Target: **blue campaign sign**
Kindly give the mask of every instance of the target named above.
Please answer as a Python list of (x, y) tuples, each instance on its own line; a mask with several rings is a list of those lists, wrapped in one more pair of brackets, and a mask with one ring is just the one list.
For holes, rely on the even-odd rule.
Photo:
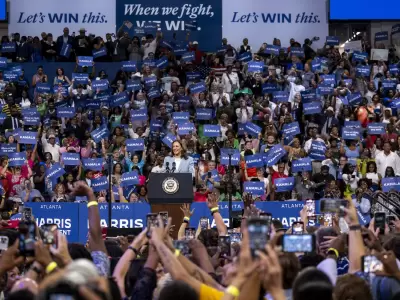
[(143, 109), (131, 110), (130, 113), (131, 120), (136, 121), (140, 121), (138, 120), (145, 121), (148, 119), (148, 113), (147, 108), (141, 108)]
[(292, 160), (292, 168), (291, 166), (292, 173), (307, 171), (312, 171), (312, 163), (310, 158), (308, 157), (304, 157), (306, 158), (303, 158)]
[(60, 118), (71, 118), (75, 116), (75, 108), (73, 107), (57, 107), (56, 112), (57, 110), (57, 117)]
[(264, 62), (255, 61), (251, 61), (249, 62), (248, 63), (248, 72), (263, 73), (264, 67)]
[(108, 190), (108, 181), (107, 176), (102, 176), (98, 178), (96, 178), (91, 180), (91, 188), (92, 188), (94, 192), (99, 192), (104, 190)]
[(101, 102), (96, 99), (91, 99), (93, 100), (87, 100), (85, 103), (85, 107), (89, 109), (99, 109), (101, 105)]
[(299, 134), (300, 134), (300, 130), (299, 123), (297, 122), (291, 122), (293, 123), (285, 124), (284, 124), (282, 129), (284, 134), (287, 135), (293, 136)]
[(39, 93), (51, 93), (51, 85), (48, 83), (37, 83), (36, 86), (36, 92)]
[(190, 86), (190, 93), (193, 94), (204, 92), (207, 89), (206, 86), (205, 82), (197, 82), (199, 83), (195, 83), (191, 85)]
[(245, 156), (245, 161), (248, 168), (261, 167), (265, 166), (264, 165), (264, 162), (262, 154), (258, 153), (255, 153), (257, 154)]
[(285, 192), (292, 191), (294, 188), (295, 182), (295, 178), (293, 177), (288, 177), (286, 178), (276, 178), (274, 182), (276, 189), (277, 192)]
[(72, 153), (64, 152), (66, 153), (62, 153), (61, 157), (62, 161), (65, 166), (76, 166), (80, 165), (80, 154), (78, 153)]
[(7, 68), (7, 58), (5, 57), (0, 57), (0, 68)]
[(7, 43), (2, 43), (1, 46), (1, 52), (4, 53), (12, 53), (16, 52), (16, 43), (14, 42), (5, 42)]
[(342, 130), (342, 138), (345, 140), (356, 140), (360, 138), (360, 133), (359, 129), (355, 128), (349, 128), (343, 127)]
[(196, 111), (196, 119), (199, 120), (209, 120), (213, 118), (213, 109), (203, 108), (197, 108)]
[(279, 102), (288, 102), (289, 98), (289, 93), (284, 91), (276, 91), (274, 92), (273, 93), (273, 101), (278, 103)]
[(122, 93), (117, 95), (113, 95), (109, 97), (109, 103), (111, 107), (120, 107), (124, 105), (125, 103), (129, 102), (128, 96), (129, 95), (125, 92)]
[(162, 129), (163, 125), (163, 121), (161, 120), (151, 120), (150, 123), (150, 130), (155, 131), (160, 131)]
[(370, 66), (369, 66), (360, 65), (356, 67), (356, 74), (359, 76), (366, 77), (370, 76), (370, 70), (371, 72)]
[(302, 102), (305, 103), (309, 103), (316, 100), (316, 91), (315, 89), (312, 89), (308, 90), (300, 92), (302, 98)]
[(335, 36), (327, 36), (326, 39), (326, 44), (332, 46), (340, 45), (339, 44), (339, 38)]
[(195, 127), (193, 123), (179, 123), (178, 126), (178, 134), (181, 135), (185, 135), (193, 133), (195, 131)]
[(325, 143), (324, 142), (316, 141), (312, 141), (309, 153), (309, 157), (316, 160), (321, 160), (321, 161), (325, 159), (325, 153), (327, 148)]
[(266, 54), (279, 55), (279, 54), (281, 47), (276, 45), (267, 45), (264, 52)]
[(188, 51), (188, 47), (187, 43), (178, 43), (174, 46), (173, 51), (176, 56), (181, 56), (187, 52)]
[(262, 128), (255, 124), (251, 122), (247, 122), (244, 126), (244, 131), (248, 133), (250, 135), (254, 137), (258, 137), (262, 130)]
[(286, 151), (281, 144), (278, 144), (274, 146), (265, 154), (263, 154), (263, 158), (265, 165), (269, 167), (272, 166), (276, 165), (280, 159), (286, 155), (287, 153)]
[(144, 83), (144, 86), (147, 88), (155, 87), (157, 84), (157, 77), (153, 76), (149, 76), (151, 77), (146, 77), (143, 79)]
[[(6, 119), (7, 115), (4, 113), (0, 113), (0, 125), (1, 125), (3, 124), (5, 119)], [(27, 125), (31, 125), (33, 124), (29, 124), (25, 123)], [(38, 122), (34, 124), (32, 125), (38, 124)], [(40, 121), (40, 118), (39, 119)]]
[(173, 112), (172, 114), (172, 118), (175, 123), (184, 123), (189, 121), (189, 118), (190, 116), (189, 112)]
[(85, 73), (72, 73), (72, 80), (74, 80), (74, 83), (77, 84), (88, 84), (89, 78), (89, 74)]
[(191, 82), (196, 80), (200, 80), (202, 76), (200, 72), (186, 72), (186, 77), (187, 81)]
[(163, 138), (162, 142), (168, 146), (170, 148), (172, 148), (172, 144), (177, 138), (176, 136), (171, 133), (169, 133)]
[(116, 0), (116, 24), (117, 28), (123, 25), (126, 20), (133, 23), (132, 28), (128, 31), (130, 36), (135, 35), (134, 28), (143, 28), (146, 33), (150, 33), (154, 35), (157, 27), (150, 31), (144, 27), (150, 25), (152, 21), (154, 25), (160, 25), (165, 40), (170, 41), (175, 40), (174, 33), (179, 37), (184, 38), (187, 30), (190, 30), (190, 39), (193, 41), (198, 41), (201, 48), (207, 51), (215, 52), (215, 45), (220, 44), (222, 36), (222, 1), (204, 0), (190, 0), (183, 2), (179, 0), (171, 0), (167, 2), (162, 2), (154, 0), (140, 0), (133, 2), (125, 0)]
[(51, 180), (55, 180), (62, 176), (66, 173), (63, 167), (58, 163), (54, 163), (50, 168), (46, 169), (46, 175), (47, 177), (53, 179)]
[(104, 162), (103, 158), (83, 158), (82, 161), (82, 165), (85, 170), (102, 171), (103, 167), (103, 162)]
[(206, 137), (220, 137), (221, 135), (221, 129), (220, 125), (211, 125), (205, 124), (203, 127), (203, 135)]
[(70, 57), (71, 49), (72, 51), (72, 45), (70, 44), (66, 44), (64, 42), (60, 52), (60, 56), (62, 56), (68, 58)]
[(393, 25), (391, 29), (391, 34), (393, 35), (399, 33), (400, 33), (400, 24), (395, 24), (397, 25)]
[(161, 96), (160, 91), (158, 88), (154, 87), (150, 89), (147, 93), (148, 98), (151, 99), (157, 98)]
[(400, 191), (400, 177), (389, 177), (387, 178), (382, 178), (382, 188), (383, 192), (389, 192), (393, 190), (398, 191)]
[(140, 81), (141, 80), (128, 80), (126, 83), (126, 90), (131, 91), (138, 91), (142, 89), (142, 85)]
[(104, 125), (100, 127), (91, 132), (91, 135), (93, 139), (96, 143), (98, 143), (103, 139), (108, 138), (109, 134), (109, 132), (108, 128)]
[(295, 55), (299, 57), (304, 57), (304, 49), (300, 47), (291, 47), (290, 51), (291, 55)]
[(268, 94), (272, 93), (276, 91), (278, 91), (278, 87), (277, 84), (273, 83), (266, 83), (262, 85), (262, 93), (264, 94)]
[(157, 62), (153, 59), (148, 59), (148, 58), (144, 60), (143, 59), (142, 66), (149, 66), (151, 68), (155, 67), (155, 62)]
[(4, 80), (7, 81), (11, 82), (11, 81), (15, 82), (13, 81), (18, 81), (19, 74), (13, 71), (4, 71), (3, 74)]
[(369, 123), (367, 128), (368, 130), (368, 134), (373, 135), (378, 135), (385, 134), (386, 132), (386, 123)]
[(382, 86), (384, 90), (395, 90), (396, 88), (397, 82), (396, 80), (386, 79), (382, 81)]
[(336, 80), (335, 75), (321, 75), (321, 79), (322, 78), (324, 83), (329, 85), (333, 87), (336, 85)]
[(107, 55), (107, 49), (104, 47), (101, 48), (97, 50), (92, 50), (92, 54), (93, 58), (95, 58), (102, 57)]
[(195, 60), (195, 53), (193, 52), (187, 52), (183, 54), (181, 58), (182, 61), (187, 63), (191, 62)]
[(311, 64), (311, 68), (313, 72), (318, 71), (321, 69), (321, 62), (320, 60), (316, 58), (317, 59), (312, 60)]
[(17, 148), (16, 144), (1, 144), (0, 147), (0, 153), (12, 153), (16, 152)]
[(362, 100), (362, 96), (360, 92), (355, 92), (355, 93), (348, 95), (347, 98), (350, 106), (354, 106), (360, 104)]
[(239, 61), (242, 62), (248, 62), (252, 60), (252, 53), (248, 52), (243, 52), (245, 53), (240, 54), (238, 58)]
[(121, 64), (121, 68), (123, 71), (130, 72), (135, 72), (137, 67), (136, 66), (136, 62), (132, 61), (122, 61)]
[(18, 136), (18, 142), (21, 144), (28, 144), (35, 145), (37, 142), (38, 137), (38, 133), (36, 132), (26, 131), (22, 131)]
[(245, 194), (246, 193), (249, 193), (253, 195), (257, 195), (261, 196), (265, 195), (265, 183), (261, 181), (258, 182), (254, 181), (245, 181), (243, 185)]
[[(232, 149), (221, 148), (221, 156), (220, 161), (221, 165), (229, 166), (229, 151), (234, 150)], [(230, 162), (232, 166), (238, 166), (240, 162), (240, 153), (238, 149), (233, 149), (235, 150), (234, 153), (231, 153), (231, 160)]]
[(26, 152), (12, 152), (7, 155), (9, 159), (9, 166), (11, 167), (20, 166), (24, 165), (26, 160), (27, 160), (26, 156)]
[(168, 58), (164, 56), (160, 58), (160, 59), (156, 61), (155, 66), (160, 69), (165, 69), (168, 65)]
[(368, 60), (368, 56), (369, 56), (367, 52), (364, 52), (354, 51), (352, 55), (352, 59), (355, 61), (364, 62), (367, 58)]
[(104, 79), (99, 79), (101, 80), (96, 80), (92, 81), (92, 88), (94, 91), (101, 90), (99, 91), (104, 91), (108, 89), (109, 85), (109, 84), (108, 80)]
[(352, 79), (344, 79), (343, 82), (345, 83), (346, 87), (349, 87), (347, 88), (351, 87), (353, 83)]
[(386, 41), (390, 38), (389, 37), (388, 31), (385, 31), (381, 32), (376, 32), (375, 35), (375, 41)]
[(354, 128), (361, 129), (361, 122), (359, 121), (345, 121), (344, 123), (344, 127), (350, 128)]
[(124, 187), (128, 187), (136, 185), (140, 184), (139, 183), (139, 176), (137, 171), (134, 171), (130, 172), (126, 172), (122, 174), (121, 179), (121, 186)]
[(190, 103), (190, 96), (179, 96), (177, 101), (178, 101), (179, 104), (184, 107), (188, 107)]
[(77, 64), (82, 67), (89, 67), (93, 65), (93, 57), (89, 56), (78, 56), (77, 59)]
[(318, 89), (320, 95), (332, 95), (334, 91), (334, 86), (333, 88), (330, 84), (326, 84), (323, 83), (319, 84)]
[(322, 103), (318, 102), (313, 101), (315, 102), (305, 103), (303, 105), (303, 111), (304, 115), (317, 114), (321, 113), (322, 109), (321, 104)]
[(358, 220), (361, 226), (365, 226), (369, 224), (371, 220), (371, 214), (369, 213), (364, 214), (360, 211), (360, 207), (356, 207), (356, 209)]
[(397, 75), (399, 73), (399, 69), (398, 65), (392, 65), (394, 64), (390, 65), (389, 66), (389, 72), (392, 74)]
[(173, 49), (173, 46), (170, 44), (172, 43), (170, 43), (165, 40), (162, 40), (159, 42), (159, 46), (163, 48), (172, 49)]
[(144, 149), (144, 139), (142, 138), (138, 138), (134, 139), (127, 139), (125, 143), (128, 151), (143, 151)]

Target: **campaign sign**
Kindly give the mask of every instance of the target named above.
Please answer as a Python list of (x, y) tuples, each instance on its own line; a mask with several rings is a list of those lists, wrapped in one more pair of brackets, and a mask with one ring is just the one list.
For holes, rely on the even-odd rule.
[(99, 90), (102, 91), (108, 90), (109, 84), (108, 80), (104, 79), (99, 79), (101, 80), (96, 80), (92, 81), (92, 89), (95, 91)]
[(388, 31), (384, 31), (382, 32), (376, 32), (375, 35), (375, 41), (387, 41), (389, 38)]
[(229, 166), (229, 153), (233, 150), (235, 150), (234, 151), (231, 156), (231, 161), (230, 161), (232, 166), (238, 166), (240, 162), (240, 153), (238, 149), (229, 149), (222, 148), (221, 151), (221, 156), (220, 161), (221, 165)]
[(162, 57), (155, 62), (155, 66), (160, 69), (165, 69), (168, 65), (168, 58), (164, 56)]
[(265, 54), (279, 55), (279, 54), (281, 47), (276, 45), (267, 45), (264, 51)]
[(291, 55), (295, 55), (299, 57), (304, 57), (304, 49), (300, 47), (291, 47), (290, 51)]
[(398, 65), (392, 65), (394, 64), (390, 65), (389, 66), (389, 72), (394, 75), (395, 75), (399, 74), (399, 69)]
[(66, 166), (76, 166), (80, 165), (80, 154), (78, 153), (71, 153), (65, 152), (64, 154), (63, 152), (61, 156), (63, 164)]
[(113, 95), (109, 97), (109, 103), (111, 107), (120, 107), (122, 106), (129, 101), (128, 96), (129, 95), (125, 92), (122, 93), (117, 95)]
[(77, 84), (88, 84), (89, 78), (89, 74), (85, 73), (72, 73), (72, 80), (74, 80), (74, 83)]
[(248, 62), (252, 60), (252, 53), (248, 52), (243, 52), (245, 53), (240, 54), (238, 58), (239, 61), (242, 62)]
[(321, 75), (322, 80), (323, 78), (323, 83), (326, 84), (331, 85), (329, 86), (334, 87), (336, 84), (336, 80), (335, 75)]
[(98, 178), (96, 178), (91, 180), (91, 187), (94, 192), (98, 192), (106, 190), (108, 190), (108, 181), (107, 176), (102, 176)]
[(326, 39), (326, 44), (331, 46), (335, 46), (339, 45), (339, 38), (334, 36), (327, 36)]
[(382, 81), (382, 86), (384, 90), (395, 90), (396, 88), (397, 83), (396, 80), (386, 79)]
[(14, 42), (5, 42), (7, 43), (2, 43), (1, 46), (1, 52), (4, 53), (12, 53), (16, 52), (16, 43)]
[(264, 164), (269, 167), (272, 166), (276, 165), (281, 158), (285, 156), (287, 152), (286, 151), (281, 144), (277, 144), (271, 148), (267, 153), (262, 154), (263, 156)]
[(168, 146), (170, 148), (172, 148), (172, 143), (177, 139), (176, 136), (171, 133), (168, 133), (162, 140), (162, 142)]
[(130, 109), (130, 114), (131, 120), (136, 121), (146, 121), (148, 118), (148, 113), (147, 108), (141, 108), (143, 109), (131, 110)]
[(360, 207), (356, 207), (356, 209), (358, 220), (361, 226), (365, 226), (369, 224), (371, 220), (371, 214), (369, 212), (365, 214), (364, 214), (360, 211)]
[(205, 82), (197, 82), (199, 83), (195, 83), (191, 85), (190, 86), (190, 93), (193, 94), (204, 92), (207, 88), (206, 87)]
[(345, 121), (344, 123), (344, 127), (349, 128), (354, 128), (361, 129), (361, 122), (359, 121)]
[(359, 139), (360, 135), (360, 133), (359, 129), (355, 128), (349, 128), (343, 127), (342, 130), (342, 138), (345, 140), (355, 140)]
[(179, 44), (174, 46), (173, 51), (176, 56), (181, 56), (185, 54), (186, 52), (187, 54), (188, 47), (185, 45), (179, 45)]
[(157, 62), (153, 59), (148, 59), (148, 58), (144, 60), (143, 59), (142, 66), (149, 66), (151, 68), (155, 67), (155, 62)]
[(289, 98), (289, 93), (284, 91), (277, 91), (273, 92), (273, 98), (274, 102), (288, 102)]
[(334, 86), (333, 88), (330, 84), (327, 84), (321, 83), (318, 87), (319, 94), (322, 95), (329, 95), (333, 94), (334, 90)]
[(57, 107), (56, 109), (57, 113), (57, 117), (60, 118), (71, 118), (75, 116), (75, 108), (73, 107)]
[(370, 66), (365, 66), (361, 65), (356, 67), (356, 74), (359, 76), (367, 77), (370, 76)]
[(315, 89), (311, 89), (309, 90), (308, 90), (300, 92), (303, 104), (304, 103), (309, 103), (316, 100), (316, 91)]
[(82, 165), (85, 170), (102, 171), (103, 167), (103, 158), (83, 158), (82, 161)]
[(355, 92), (355, 93), (348, 95), (347, 98), (350, 106), (354, 106), (360, 104), (362, 100), (362, 96), (360, 92)]
[(136, 70), (136, 62), (134, 61), (122, 61), (121, 64), (121, 68), (123, 71), (130, 72), (135, 72)]
[(263, 157), (262, 154), (258, 153), (255, 153), (257, 154), (245, 156), (245, 161), (248, 168), (252, 168), (263, 167), (264, 165)]
[(346, 87), (348, 87), (348, 88), (352, 86), (353, 82), (352, 79), (343, 79), (344, 84), (345, 82)]
[(352, 59), (355, 61), (364, 62), (367, 58), (368, 60), (368, 54), (369, 53), (365, 52), (354, 51), (352, 55)]
[[(3, 124), (5, 119), (6, 119), (7, 115), (4, 113), (0, 113), (0, 125), (2, 125)], [(32, 124), (28, 124), (24, 123), (27, 125), (31, 125)], [(39, 122), (35, 123), (38, 124), (38, 123)]]
[(179, 123), (178, 126), (178, 134), (181, 135), (185, 135), (190, 134), (195, 131), (195, 127), (193, 123)]
[(304, 115), (317, 114), (321, 113), (322, 107), (320, 102), (317, 102), (313, 101), (315, 102), (305, 103), (303, 105), (303, 113)]
[(89, 101), (85, 102), (85, 107), (89, 109), (99, 109), (101, 105), (100, 101), (96, 100), (98, 99), (93, 99), (91, 100), (87, 100)]
[(189, 112), (173, 112), (172, 114), (172, 118), (175, 123), (184, 123), (189, 121), (189, 116), (190, 118)]
[(18, 142), (21, 144), (27, 144), (36, 145), (38, 133), (37, 132), (25, 131), (21, 131), (18, 136)]
[(126, 147), (128, 151), (143, 151), (144, 149), (144, 139), (142, 138), (138, 138), (134, 139), (127, 139), (125, 143), (126, 143)]
[(0, 68), (7, 68), (7, 58), (5, 57), (0, 57)]
[(204, 136), (207, 137), (220, 137), (221, 135), (221, 130), (220, 125), (211, 125), (205, 124), (203, 127), (204, 132), (203, 133)]
[(66, 44), (64, 42), (60, 52), (60, 56), (62, 56), (68, 58), (70, 57), (71, 49), (72, 51), (72, 45), (70, 44)]
[(128, 80), (126, 83), (126, 90), (131, 91), (138, 91), (142, 89), (142, 85), (140, 81), (141, 80)]
[(26, 152), (12, 152), (8, 154), (7, 155), (9, 159), (9, 166), (11, 167), (20, 166), (24, 165), (27, 158), (26, 157)]
[(181, 60), (184, 62), (191, 62), (195, 60), (195, 53), (193, 52), (187, 52), (182, 55)]
[(139, 176), (137, 171), (133, 171), (131, 172), (127, 172), (122, 174), (121, 179), (121, 186), (124, 187), (128, 187), (133, 186), (139, 184)]
[(188, 107), (190, 103), (190, 97), (188, 96), (179, 96), (177, 101), (180, 105), (184, 107)]
[(385, 134), (386, 132), (386, 123), (369, 123), (367, 127), (368, 130), (368, 134), (373, 135), (378, 135)]
[(284, 134), (287, 136), (288, 135), (293, 136), (299, 134), (300, 134), (299, 122), (292, 122), (292, 123), (286, 124), (284, 124), (282, 129)]
[(92, 50), (92, 54), (93, 58), (95, 58), (102, 57), (107, 55), (107, 49), (104, 47), (101, 48), (97, 50)]
[(316, 141), (312, 141), (309, 153), (309, 157), (312, 159), (318, 160), (322, 160), (321, 161), (325, 159), (326, 145), (324, 142)]
[(248, 72), (262, 73), (264, 69), (264, 62), (255, 61), (251, 61), (249, 62), (248, 63)]
[(145, 88), (150, 89), (148, 88), (155, 87), (157, 84), (157, 77), (153, 76), (149, 76), (151, 77), (146, 77), (143, 79)]
[(170, 43), (165, 40), (161, 40), (159, 43), (159, 46), (163, 48), (172, 49), (173, 49), (173, 46), (170, 44), (172, 43)]
[(200, 80), (202, 75), (201, 74), (200, 72), (186, 72), (186, 77), (187, 81), (191, 82), (196, 80)]
[(394, 35), (398, 33), (400, 33), (400, 24), (395, 24), (397, 25), (393, 25), (391, 29), (391, 34)]
[(249, 194), (262, 196), (265, 195), (265, 186), (264, 182), (258, 181), (260, 182), (252, 181), (246, 181), (243, 183), (244, 191), (245, 193), (249, 193)]
[(12, 153), (17, 151), (17, 149), (16, 144), (1, 144), (0, 147), (0, 152), (3, 153)]
[(277, 84), (273, 83), (266, 83), (262, 85), (262, 93), (265, 94), (270, 94), (278, 90)]
[[(4, 71), (3, 73), (3, 77), (5, 81), (14, 82), (14, 81), (18, 81), (19, 74), (13, 71)], [(50, 89), (50, 84), (49, 87)]]
[(55, 180), (62, 176), (66, 173), (63, 167), (58, 163), (54, 163), (50, 168), (46, 169), (46, 175), (47, 177), (52, 179)]
[(36, 86), (36, 92), (40, 94), (45, 93), (51, 93), (51, 87), (49, 83), (37, 83)]
[(285, 178), (276, 178), (274, 182), (276, 189), (277, 192), (288, 192), (293, 190), (295, 185), (295, 178), (293, 177), (289, 177)]
[(89, 56), (78, 56), (77, 58), (78, 62), (77, 62), (79, 66), (84, 67), (89, 67), (93, 65), (93, 57)]
[(390, 191), (394, 190), (398, 192), (400, 191), (400, 177), (389, 177), (385, 178), (382, 178), (382, 188), (383, 192), (390, 192)]
[(292, 165), (291, 169), (293, 173), (301, 172), (306, 171), (312, 171), (312, 163), (310, 158), (308, 157), (304, 157), (306, 158), (303, 158), (292, 160)]
[(254, 137), (258, 137), (258, 136), (261, 132), (262, 128), (255, 124), (251, 122), (247, 122), (244, 126), (244, 131), (246, 132), (250, 135)]
[(108, 138), (109, 134), (109, 132), (108, 128), (104, 125), (100, 127), (91, 132), (91, 135), (93, 139), (96, 143), (98, 143), (103, 139), (104, 139)]
[(316, 58), (317, 59), (312, 60), (311, 64), (311, 68), (313, 72), (318, 71), (321, 69), (321, 62), (320, 60)]
[(211, 120), (213, 117), (213, 109), (203, 108), (196, 108), (196, 119), (199, 120)]

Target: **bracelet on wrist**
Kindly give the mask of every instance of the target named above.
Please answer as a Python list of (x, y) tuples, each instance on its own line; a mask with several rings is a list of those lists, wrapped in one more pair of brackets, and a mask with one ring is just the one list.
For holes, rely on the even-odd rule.
[(214, 207), (209, 210), (212, 212), (214, 212), (219, 210), (219, 207)]
[(226, 292), (227, 293), (235, 297), (238, 297), (240, 294), (240, 292), (238, 288), (232, 285), (231, 285), (227, 287)]
[(183, 220), (183, 222), (188, 223), (190, 222), (190, 218), (188, 217), (184, 217)]
[(87, 204), (87, 208), (90, 208), (92, 206), (98, 206), (98, 202), (96, 201), (92, 201)]
[(52, 272), (58, 267), (57, 263), (53, 261), (54, 262), (49, 263), (46, 267), (45, 270), (46, 274), (48, 274)]
[(137, 249), (131, 246), (128, 246), (128, 249), (134, 252), (137, 257), (139, 253), (139, 251)]
[(215, 213), (219, 213), (219, 210), (214, 210), (216, 211), (212, 211), (211, 213), (212, 217)]
[(181, 252), (180, 250), (176, 249), (175, 250), (174, 255), (176, 256), (174, 257), (179, 257)]
[(328, 255), (329, 253), (333, 253), (336, 257), (337, 259), (339, 257), (339, 253), (337, 249), (333, 248), (329, 248), (327, 251)]
[(350, 231), (355, 231), (363, 229), (361, 228), (363, 227), (359, 224), (355, 224), (357, 225), (350, 225), (349, 228)]

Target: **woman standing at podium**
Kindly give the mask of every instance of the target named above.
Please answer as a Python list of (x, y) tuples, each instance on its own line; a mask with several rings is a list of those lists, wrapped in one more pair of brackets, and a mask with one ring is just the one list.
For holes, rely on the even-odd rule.
[(182, 144), (178, 141), (174, 141), (172, 144), (172, 155), (165, 157), (163, 165), (163, 171), (167, 173), (191, 173), (194, 177), (194, 163), (193, 158), (187, 155), (185, 150), (183, 149)]

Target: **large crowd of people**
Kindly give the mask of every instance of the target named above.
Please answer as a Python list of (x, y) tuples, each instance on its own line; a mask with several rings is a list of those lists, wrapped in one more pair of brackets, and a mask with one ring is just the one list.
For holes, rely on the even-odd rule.
[[(68, 28), (54, 41), (51, 33), (41, 33), (42, 40), (15, 33), (12, 38), (2, 37), (2, 44), (15, 43), (15, 51), (0, 52), (9, 64), (8, 69), (0, 72), (1, 138), (0, 153), (2, 236), (9, 237), (0, 259), (3, 295), (7, 299), (235, 299), (396, 299), (400, 292), (397, 242), (400, 225), (394, 208), (388, 211), (374, 202), (378, 192), (400, 192), (400, 149), (398, 108), (400, 88), (398, 59), (392, 51), (387, 60), (371, 61), (371, 47), (363, 40), (360, 51), (339, 52), (338, 47), (325, 44), (322, 49), (313, 49), (313, 39), (283, 41), (275, 39), (256, 48), (245, 38), (242, 45), (232, 45), (224, 38), (217, 53), (205, 53), (197, 41), (192, 41), (189, 32), (184, 41), (163, 39), (162, 31), (130, 38), (123, 25), (115, 35), (107, 34), (105, 38), (88, 35), (83, 27), (77, 35), (70, 35)], [(176, 172), (184, 169), (193, 174), (193, 202), (206, 202), (217, 225), (217, 229), (200, 226), (196, 235), (184, 235), (192, 213), (189, 207), (183, 206), (183, 222), (174, 245), (169, 234), (172, 228), (161, 220), (135, 237), (103, 240), (97, 203), (107, 202), (134, 203), (148, 201), (147, 185), (153, 173), (169, 172), (165, 164), (170, 155), (178, 162)], [(69, 244), (57, 228), (34, 229), (36, 242), (28, 248), (29, 238), (11, 229), (9, 220), (27, 202), (88, 202), (89, 232), (88, 245)], [(303, 237), (313, 236), (310, 249), (286, 250), (283, 224), (255, 208), (255, 201), (311, 200), (346, 199), (347, 207), (339, 206), (316, 227), (308, 227), (308, 218), (317, 218), (305, 208), (301, 213)], [(241, 224), (228, 230), (218, 212), (218, 201), (245, 201)], [(359, 224), (358, 215), (375, 217), (370, 208), (392, 215), (382, 231), (373, 217), (364, 227)], [(23, 68), (26, 62), (60, 62), (60, 67), (53, 71), (39, 65), (33, 78), (26, 78)], [(96, 62), (109, 62), (121, 66), (116, 74), (96, 69)], [(63, 62), (76, 62), (74, 74), (65, 74)], [(268, 237), (263, 245), (253, 232), (267, 224), (262, 233)], [(225, 236), (230, 236), (229, 250), (221, 255), (221, 245)], [(29, 235), (31, 219), (21, 221)], [(137, 180), (124, 180), (124, 174), (134, 174)], [(44, 232), (54, 237), (49, 248)], [(380, 262), (384, 265), (378, 271), (371, 266)], [(377, 260), (370, 264), (371, 255), (376, 255)], [(290, 227), (285, 235), (296, 233)]]

